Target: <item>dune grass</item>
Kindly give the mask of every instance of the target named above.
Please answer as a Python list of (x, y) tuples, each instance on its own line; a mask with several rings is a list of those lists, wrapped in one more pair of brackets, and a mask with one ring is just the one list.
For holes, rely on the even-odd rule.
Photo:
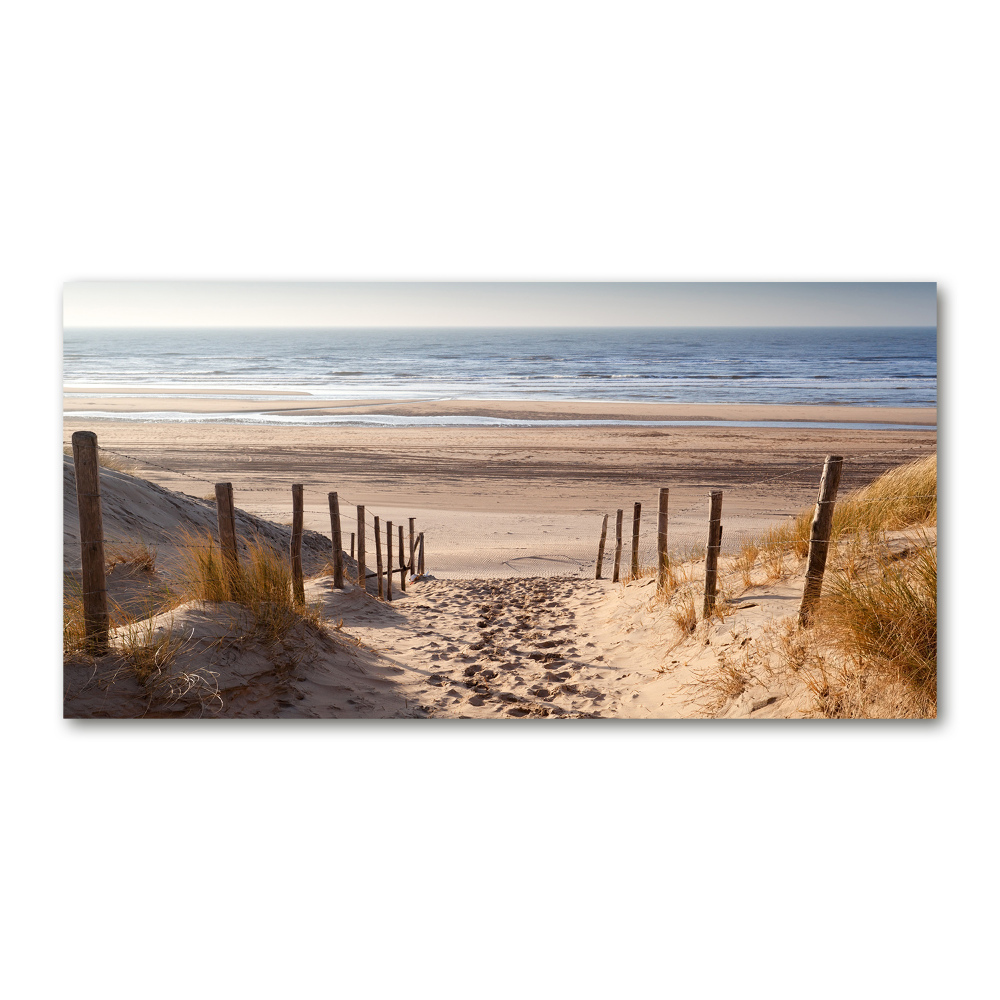
[(143, 540), (116, 545), (106, 550), (105, 555), (105, 566), (107, 573), (119, 565), (146, 572), (155, 572), (157, 550), (155, 546), (150, 545)]
[[(98, 463), (100, 467), (132, 476), (136, 475), (139, 465), (130, 459), (125, 458), (98, 446)], [(64, 445), (64, 455), (72, 457), (73, 453), (72, 445)]]
[[(857, 561), (862, 546), (878, 545), (886, 532), (916, 526), (935, 526), (937, 519), (937, 455), (933, 454), (887, 471), (870, 484), (840, 497), (835, 505), (831, 533), (833, 569), (839, 560)], [(766, 582), (773, 582), (798, 568), (798, 563), (807, 557), (814, 508), (810, 507), (789, 520), (771, 527), (745, 541), (734, 563), (742, 575), (745, 587), (752, 585), (754, 569), (759, 567), (764, 573)]]
[(63, 598), (63, 646), (64, 658), (87, 652), (89, 645), (86, 639), (82, 585), (67, 573), (64, 577)]
[(293, 598), (291, 568), (285, 556), (260, 539), (246, 540), (237, 566), (232, 567), (227, 564), (210, 534), (185, 535), (185, 558), (181, 571), (180, 591), (185, 599), (216, 603), (233, 602), (246, 610), (245, 622), (249, 635), (267, 645), (275, 645), (281, 642), (295, 626), (303, 622), (316, 626), (320, 625), (321, 616), (318, 607), (298, 604)]
[(900, 559), (883, 551), (865, 568), (834, 575), (825, 588), (817, 619), (817, 640), (838, 654), (839, 669), (823, 672), (817, 691), (823, 713), (833, 717), (935, 717), (937, 700), (937, 544), (927, 539)]
[(185, 644), (183, 638), (174, 635), (172, 626), (158, 627), (153, 613), (142, 617), (135, 617), (116, 627), (111, 639), (112, 647), (142, 685), (147, 686), (165, 673)]
[[(745, 646), (740, 644), (738, 663), (723, 646), (718, 653), (719, 663), (697, 679), (700, 713), (718, 715), (758, 676), (813, 697), (813, 707), (802, 712), (832, 718), (925, 718), (937, 715), (937, 469), (936, 454), (892, 469), (864, 488), (845, 494), (835, 506), (831, 546), (823, 592), (812, 627), (800, 628), (797, 613), (771, 621)], [(740, 588), (767, 585), (804, 570), (813, 513), (811, 507), (790, 520), (748, 538), (739, 552), (720, 563), (719, 594), (713, 618), (724, 619), (735, 611), (731, 601)], [(686, 564), (672, 561), (670, 586), (655, 596), (683, 638), (699, 631), (697, 610), (700, 606), (700, 553), (690, 552)]]
[[(84, 658), (96, 663), (98, 658), (106, 666), (100, 675), (101, 683), (113, 683), (125, 675), (130, 675), (152, 694), (169, 696), (175, 689), (185, 691), (195, 682), (177, 678), (169, 669), (185, 644), (182, 638), (175, 636), (171, 628), (162, 629), (156, 619), (161, 610), (152, 600), (147, 602), (141, 614), (136, 614), (109, 598), (108, 603), (109, 630), (107, 647), (95, 659), (96, 648), (86, 637), (82, 588), (78, 581), (67, 575), (64, 582), (63, 647), (65, 660)], [(196, 683), (208, 685), (207, 678), (199, 677)]]
[[(937, 472), (936, 454), (887, 471), (872, 483), (843, 497), (834, 509), (831, 556), (814, 628), (804, 636), (809, 642), (796, 644), (799, 659), (794, 668), (808, 663), (819, 712), (829, 717), (899, 718), (936, 716), (937, 696)], [(789, 525), (784, 525), (761, 542), (762, 566), (770, 580), (779, 554), (803, 558), (807, 553), (812, 511), (804, 511)], [(895, 545), (889, 543), (889, 533), (908, 531), (901, 550), (898, 534)]]

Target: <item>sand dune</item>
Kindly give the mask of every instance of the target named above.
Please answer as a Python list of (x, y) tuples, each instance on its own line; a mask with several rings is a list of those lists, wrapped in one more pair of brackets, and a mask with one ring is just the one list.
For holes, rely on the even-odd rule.
[[(697, 429), (665, 437), (642, 428), (497, 431), (314, 429), (100, 424), (100, 444), (139, 459), (143, 478), (101, 470), (106, 548), (140, 539), (156, 547), (155, 572), (119, 562), (108, 577), (109, 596), (138, 617), (143, 636), (169, 653), (169, 664), (143, 685), (120, 657), (71, 657), (64, 669), (67, 717), (200, 716), (339, 718), (577, 718), (798, 717), (815, 712), (816, 698), (808, 677), (779, 666), (804, 583), (794, 565), (774, 581), (745, 588), (723, 559), (722, 585), (733, 598), (725, 616), (683, 631), (647, 575), (627, 584), (610, 582), (612, 546), (609, 542), (602, 581), (592, 578), (601, 513), (627, 508), (622, 574), (628, 571), (631, 499), (644, 502), (642, 564), (651, 561), (656, 486), (671, 484), (671, 545), (703, 546), (706, 485), (726, 486), (724, 543), (814, 502), (822, 456), (833, 449), (848, 456), (844, 488), (869, 481), (885, 468), (935, 449), (934, 431), (772, 433), (771, 429)], [(171, 600), (189, 531), (216, 531), (212, 484), (217, 478), (234, 482), (238, 532), (262, 538), (281, 553), (289, 549), (289, 484), (306, 482), (305, 598), (322, 612), (323, 627), (297, 626), (277, 646), (254, 639), (238, 606)], [(414, 515), (427, 537), (428, 575), (400, 592), (397, 575), (391, 604), (356, 587), (356, 565), (345, 552), (348, 584), (340, 591), (323, 569), (332, 552), (326, 494), (331, 487), (397, 524)], [(71, 583), (80, 568), (74, 477), (67, 457), (64, 478), (64, 568)], [(352, 525), (350, 508), (342, 508), (345, 548)], [(696, 589), (703, 568), (697, 561), (687, 567)], [(746, 652), (764, 650), (751, 669)], [(368, 569), (376, 563), (370, 536)]]
[[(142, 618), (142, 600), (171, 586), (178, 552), (170, 546), (181, 531), (208, 527), (213, 513), (205, 503), (105, 469), (101, 475), (106, 527), (117, 533), (135, 529), (161, 546), (162, 561), (154, 573), (118, 565), (108, 579), (111, 598), (136, 612), (140, 623), (115, 632), (118, 640), (137, 628), (148, 643), (163, 643), (170, 662), (149, 684), (141, 684), (120, 657), (71, 657), (65, 668), (66, 717), (207, 716), (237, 717), (388, 718), (490, 717), (513, 718), (680, 718), (719, 714), (734, 717), (799, 717), (815, 707), (807, 681), (786, 672), (719, 694), (719, 670), (731, 653), (795, 617), (803, 581), (800, 575), (744, 590), (725, 619), (702, 624), (694, 635), (679, 630), (648, 576), (623, 585), (576, 576), (456, 581), (420, 579), (386, 603), (349, 582), (339, 591), (328, 574), (307, 581), (306, 601), (322, 610), (322, 628), (296, 627), (276, 645), (256, 640), (240, 605), (190, 602)], [(244, 515), (239, 522), (279, 547), (288, 543), (289, 528)], [(308, 539), (313, 569), (327, 560), (328, 540), (316, 535)], [(72, 541), (71, 476), (67, 476), (67, 537)], [(67, 571), (72, 571), (74, 547), (67, 544)], [(357, 569), (345, 553), (349, 577)]]

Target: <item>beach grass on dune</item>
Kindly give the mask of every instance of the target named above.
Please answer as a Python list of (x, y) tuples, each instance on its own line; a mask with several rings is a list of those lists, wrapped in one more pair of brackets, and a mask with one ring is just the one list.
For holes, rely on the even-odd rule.
[[(871, 483), (838, 499), (835, 507), (830, 540), (835, 543), (847, 536), (868, 536), (871, 540), (884, 532), (920, 525), (937, 525), (937, 455), (933, 454), (889, 470)], [(741, 552), (745, 562), (752, 552), (754, 558), (783, 550), (802, 560), (808, 555), (809, 540), (814, 510), (810, 508), (801, 512), (791, 520), (770, 528), (745, 543)]]
[[(135, 477), (139, 467), (138, 464), (115, 453), (99, 447), (98, 452), (98, 463), (100, 467)], [(65, 445), (63, 451), (64, 455), (73, 457), (73, 450), (71, 445)]]
[(840, 668), (832, 672), (824, 672), (821, 703), (827, 716), (932, 717), (936, 714), (937, 692), (937, 561), (936, 542), (926, 539), (900, 557), (882, 551), (864, 569), (835, 574), (825, 589), (817, 621), (818, 638), (840, 653)]
[[(936, 454), (893, 468), (868, 485), (844, 496), (835, 507), (826, 578), (813, 627), (802, 630), (793, 616), (780, 641), (763, 641), (758, 652), (765, 670), (773, 652), (791, 673), (802, 673), (816, 697), (815, 714), (828, 717), (880, 718), (935, 717), (937, 701), (937, 469)], [(738, 553), (728, 559), (721, 579), (716, 618), (730, 614), (731, 589), (767, 586), (804, 570), (813, 513), (812, 508), (747, 540)], [(700, 628), (696, 611), (700, 582), (696, 553), (690, 553), (687, 565), (672, 561), (668, 586), (656, 593), (682, 637)]]
[(299, 623), (319, 624), (320, 616), (317, 608), (296, 603), (293, 596), (291, 569), (286, 557), (258, 538), (244, 540), (243, 551), (236, 566), (228, 565), (211, 535), (206, 533), (184, 535), (185, 556), (181, 572), (181, 592), (186, 599), (215, 603), (234, 602), (248, 611), (248, 628), (252, 637), (267, 645), (277, 644)]

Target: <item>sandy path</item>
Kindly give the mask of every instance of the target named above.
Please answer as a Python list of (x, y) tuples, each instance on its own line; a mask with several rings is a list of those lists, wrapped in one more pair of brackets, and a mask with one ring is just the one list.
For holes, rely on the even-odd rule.
[(430, 581), (411, 584), (405, 596), (389, 605), (334, 591), (329, 577), (310, 582), (307, 600), (322, 600), (330, 616), (343, 620), (344, 629), (401, 671), (394, 683), (415, 703), (422, 705), (428, 716), (509, 717), (579, 716), (592, 714), (606, 706), (617, 679), (597, 646), (578, 626), (579, 615), (603, 600), (609, 583), (562, 578), (464, 582)]

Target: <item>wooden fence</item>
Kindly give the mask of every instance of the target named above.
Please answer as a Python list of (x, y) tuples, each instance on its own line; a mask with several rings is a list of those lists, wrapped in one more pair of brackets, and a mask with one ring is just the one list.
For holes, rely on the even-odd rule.
[[(93, 432), (77, 431), (72, 437), (80, 526), (84, 618), (87, 641), (98, 648), (107, 646), (109, 627), (97, 438)], [(407, 580), (425, 575), (425, 542), (423, 532), (416, 532), (415, 517), (408, 517), (408, 538), (404, 540), (404, 526), (386, 522), (383, 534), (380, 518), (366, 512), (365, 505), (356, 505), (356, 531), (350, 533), (350, 554), (357, 561), (356, 584), (364, 590), (369, 579), (377, 579), (377, 598), (391, 602), (393, 578), (398, 572), (400, 592), (405, 593)], [(820, 595), (831, 535), (834, 508), (843, 465), (843, 456), (829, 455), (825, 461), (809, 538), (806, 580), (799, 610), (800, 625), (809, 626)], [(721, 548), (723, 492), (715, 489), (709, 496), (709, 504), (702, 617), (707, 618), (714, 614), (718, 576), (718, 560)], [(225, 562), (235, 568), (239, 565), (233, 486), (228, 482), (215, 483), (219, 546)], [(293, 483), (290, 557), (293, 597), (299, 604), (304, 603), (302, 552), (304, 509), (304, 485)], [(658, 588), (665, 588), (669, 573), (668, 538), (669, 488), (660, 488), (658, 498), (655, 571)], [(333, 585), (340, 590), (345, 586), (344, 548), (339, 493), (329, 492), (328, 501), (331, 524)], [(633, 503), (631, 577), (639, 576), (640, 502)], [(613, 582), (620, 581), (624, 509), (616, 510)], [(603, 517), (596, 561), (596, 579), (602, 579), (609, 515)], [(375, 571), (367, 569), (367, 516), (373, 519), (375, 550)], [(394, 547), (398, 565), (393, 567)]]
[[(799, 610), (799, 622), (804, 628), (810, 624), (820, 595), (831, 535), (834, 509), (844, 461), (842, 456), (829, 455), (825, 458), (817, 502), (812, 521), (809, 541), (805, 584)], [(718, 560), (721, 549), (723, 525), (722, 518), (723, 490), (713, 490), (709, 495), (707, 542), (705, 548), (705, 572), (702, 611), (702, 618), (710, 618), (715, 610), (718, 581)], [(660, 488), (659, 493), (656, 544), (656, 579), (658, 588), (665, 588), (669, 574), (668, 537), (668, 512), (669, 488)], [(631, 565), (631, 578), (639, 576), (639, 548), (641, 504), (636, 502), (633, 509)], [(616, 513), (616, 537), (612, 582), (619, 582), (623, 539), (622, 530), (624, 510), (619, 508)], [(604, 557), (609, 516), (604, 514), (597, 553), (595, 579), (602, 579)]]
[[(97, 438), (91, 431), (78, 431), (71, 435), (79, 514), (85, 635), (89, 646), (99, 652), (107, 651), (109, 635), (109, 618)], [(386, 564), (382, 561), (382, 537), (379, 517), (373, 517), (376, 570), (370, 573), (366, 566), (366, 511), (364, 505), (357, 505), (357, 585), (365, 591), (368, 579), (377, 579), (377, 597), (387, 601), (392, 601), (392, 577), (398, 572), (400, 591), (405, 592), (407, 573), (412, 580), (424, 575), (425, 544), (423, 532), (416, 532), (416, 518), (409, 517), (409, 562), (404, 559), (403, 526), (398, 527), (398, 567), (393, 567), (393, 524), (387, 521), (385, 526)], [(219, 544), (224, 563), (235, 570), (240, 566), (232, 482), (215, 483), (215, 494)], [(304, 510), (304, 484), (292, 484), (292, 526), (289, 550), (293, 600), (305, 604), (302, 553)], [(338, 493), (332, 491), (328, 496), (331, 525), (332, 561), (335, 588), (344, 589), (344, 552)], [(354, 558), (355, 533), (351, 533), (351, 553)]]

